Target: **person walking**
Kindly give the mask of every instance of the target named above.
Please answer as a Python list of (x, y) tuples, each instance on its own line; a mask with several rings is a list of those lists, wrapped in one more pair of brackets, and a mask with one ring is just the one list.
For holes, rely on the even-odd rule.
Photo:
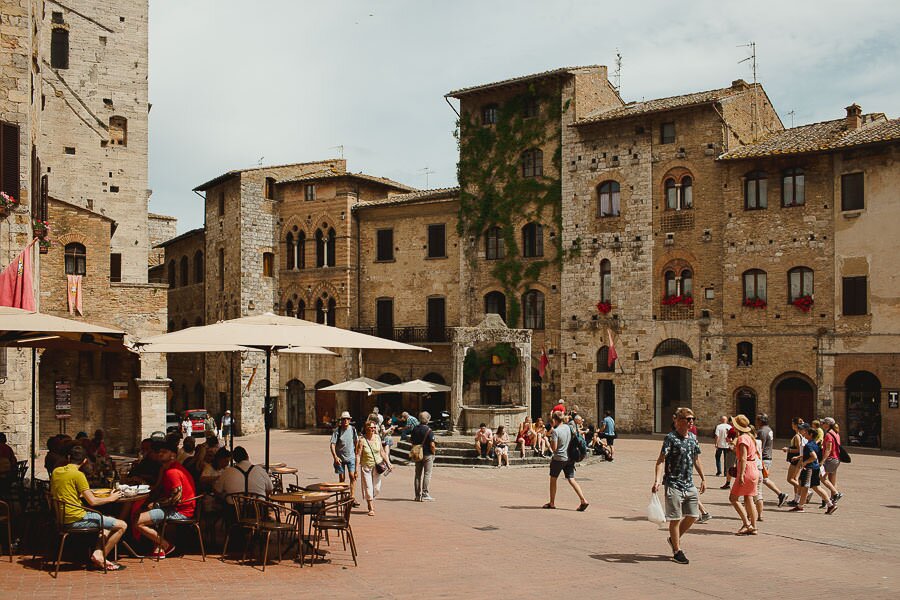
[(791, 420), (791, 426), (794, 434), (789, 443), (789, 446), (781, 448), (786, 454), (786, 459), (789, 464), (787, 475), (787, 482), (794, 488), (794, 494), (793, 499), (787, 502), (788, 506), (797, 506), (800, 499), (801, 491), (798, 477), (801, 469), (799, 459), (802, 449), (806, 443), (804, 436), (800, 432), (799, 427), (804, 424), (802, 418), (796, 417)]
[(832, 417), (827, 417), (821, 421), (825, 431), (823, 446), (825, 477), (821, 482), (827, 487), (831, 493), (831, 498), (832, 502), (836, 503), (844, 496), (837, 488), (837, 470), (841, 463), (840, 458), (840, 451), (841, 443), (839, 426)]
[(391, 468), (390, 458), (379, 436), (376, 432), (378, 425), (377, 421), (367, 420), (363, 434), (358, 440), (356, 448), (356, 471), (357, 479), (362, 472), (361, 483), (362, 490), (367, 503), (368, 516), (375, 516), (374, 505), (375, 498), (380, 494), (382, 482), (382, 476), (390, 472)]
[(334, 471), (342, 484), (349, 477), (350, 493), (354, 508), (360, 504), (355, 500), (356, 460), (358, 436), (356, 429), (351, 426), (351, 414), (344, 410), (340, 415), (339, 424), (332, 433), (330, 444), (330, 449), (333, 460)]
[[(697, 439), (688, 433), (690, 424), (695, 418), (691, 408), (678, 408), (674, 414), (675, 428), (667, 434), (655, 466), (655, 480), (651, 489), (654, 495), (662, 484), (665, 488), (666, 519), (669, 525), (669, 536), (668, 541), (673, 553), (673, 561), (680, 564), (690, 564), (681, 547), (681, 540), (700, 515), (699, 506), (699, 495), (706, 491), (705, 478), (700, 460), (701, 449)], [(695, 487), (693, 480), (694, 469), (700, 477), (700, 488)]]
[(568, 424), (563, 422), (563, 413), (554, 410), (551, 417), (553, 428), (550, 435), (550, 448), (553, 453), (550, 464), (550, 501), (542, 507), (546, 509), (556, 509), (555, 502), (557, 490), (557, 484), (560, 473), (564, 473), (566, 479), (574, 490), (580, 501), (577, 511), (584, 511), (589, 505), (579, 484), (575, 479), (575, 461), (569, 457), (568, 448), (574, 434), (572, 427)]
[(221, 420), (221, 435), (223, 439), (227, 439), (230, 436), (233, 424), (233, 418), (230, 410), (226, 410)]
[(608, 461), (613, 461), (615, 456), (614, 441), (616, 437), (615, 424), (611, 411), (606, 411), (604, 419), (602, 420), (599, 432), (603, 435), (609, 449), (609, 454)]
[[(731, 419), (732, 424), (738, 433), (735, 443), (735, 452), (737, 459), (735, 481), (729, 496), (729, 500), (743, 523), (736, 536), (757, 535), (757, 511), (755, 502), (759, 480), (759, 473), (756, 462), (758, 457), (755, 437), (748, 418), (744, 415), (737, 415)], [(739, 504), (743, 496), (743, 507)]]
[(773, 430), (769, 426), (769, 418), (767, 414), (763, 413), (757, 416), (757, 438), (761, 443), (761, 449), (760, 453), (762, 462), (762, 484), (777, 495), (777, 505), (780, 507), (784, 504), (787, 498), (787, 494), (783, 493), (771, 479), (772, 469), (774, 434)]
[(429, 424), (432, 415), (426, 411), (422, 411), (419, 416), (420, 423), (411, 431), (410, 440), (413, 445), (422, 444), (422, 460), (415, 463), (414, 489), (416, 501), (428, 502), (436, 500), (430, 494), (430, 482), (435, 458), (436, 446), (434, 433)]
[(798, 428), (800, 433), (807, 441), (802, 450), (802, 454), (796, 460), (801, 470), (800, 476), (801, 496), (797, 505), (792, 508), (789, 512), (803, 512), (805, 503), (807, 502), (810, 489), (822, 498), (826, 505), (826, 514), (832, 514), (838, 507), (820, 487), (820, 471), (819, 456), (821, 451), (815, 440), (816, 433), (810, 424), (802, 423)]
[(716, 471), (716, 476), (720, 476), (723, 474), (722, 465), (722, 458), (730, 448), (727, 437), (730, 427), (727, 416), (724, 415), (720, 417), (720, 422), (716, 427), (714, 431), (715, 443), (716, 451), (715, 455)]

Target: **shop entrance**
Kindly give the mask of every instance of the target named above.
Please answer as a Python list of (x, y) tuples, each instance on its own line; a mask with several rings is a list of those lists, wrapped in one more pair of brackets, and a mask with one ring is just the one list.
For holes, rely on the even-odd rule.
[(299, 380), (293, 379), (287, 383), (287, 426), (291, 429), (302, 429), (306, 427), (305, 385)]
[(597, 409), (595, 423), (598, 426), (602, 420), (606, 415), (606, 411), (609, 411), (615, 420), (615, 385), (613, 381), (609, 380), (599, 380), (596, 385), (596, 393)]
[(881, 429), (881, 413), (880, 409), (881, 385), (879, 379), (872, 373), (865, 371), (858, 371), (848, 377), (845, 384), (847, 403), (846, 436), (850, 444), (857, 446), (872, 447), (880, 447)]

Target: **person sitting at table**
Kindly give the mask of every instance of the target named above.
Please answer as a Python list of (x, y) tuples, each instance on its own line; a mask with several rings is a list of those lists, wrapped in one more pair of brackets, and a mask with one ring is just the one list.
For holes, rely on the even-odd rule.
[(125, 567), (106, 559), (106, 556), (112, 551), (127, 529), (127, 522), (107, 516), (102, 516), (97, 513), (90, 513), (81, 508), (82, 500), (92, 507), (115, 502), (123, 495), (117, 490), (111, 492), (108, 497), (98, 497), (90, 488), (86, 477), (80, 468), (87, 459), (85, 449), (80, 445), (74, 445), (69, 449), (67, 463), (52, 470), (50, 481), (50, 495), (57, 501), (65, 502), (61, 507), (62, 525), (69, 529), (82, 529), (100, 526), (107, 531), (106, 543), (102, 549), (95, 550), (91, 557), (92, 563), (102, 569), (105, 561), (107, 571), (118, 571)]
[(194, 476), (195, 480), (201, 476), (203, 468), (206, 464), (211, 462), (219, 447), (219, 439), (214, 435), (205, 438), (205, 443), (196, 445), (193, 456), (186, 459), (184, 463), (185, 468)]
[(199, 482), (198, 488), (202, 491), (211, 491), (215, 482), (219, 479), (231, 462), (232, 454), (227, 448), (219, 448), (214, 457), (212, 462), (204, 465)]
[(161, 465), (151, 439), (147, 438), (141, 441), (140, 452), (142, 458), (134, 465), (129, 473), (125, 483), (134, 482), (151, 485), (155, 485), (160, 475)]
[(7, 492), (17, 475), (17, 459), (15, 454), (11, 447), (7, 444), (7, 438), (5, 433), (0, 432), (0, 491)]
[(192, 436), (183, 440), (181, 449), (179, 449), (177, 460), (184, 465), (187, 459), (194, 456), (196, 447), (196, 440)]
[(165, 519), (171, 520), (183, 520), (193, 518), (195, 510), (195, 483), (193, 477), (176, 459), (178, 449), (177, 444), (170, 442), (154, 442), (154, 448), (162, 469), (158, 494), (158, 500), (147, 505), (148, 510), (139, 514), (137, 528), (154, 544), (154, 551), (150, 554), (151, 558), (166, 558), (176, 546), (161, 537), (155, 528)]
[(252, 464), (249, 459), (248, 453), (242, 446), (234, 447), (233, 456), (234, 464), (226, 468), (214, 484), (214, 489), (217, 494), (226, 498), (234, 494), (253, 494), (266, 497), (273, 491), (274, 487), (271, 477), (262, 466)]
[(47, 446), (48, 452), (44, 460), (44, 465), (49, 478), (52, 474), (53, 470), (60, 466), (67, 464), (68, 460), (66, 456), (66, 452), (63, 446), (63, 441), (67, 436), (56, 435), (51, 437), (47, 441)]
[(108, 451), (104, 442), (104, 433), (102, 429), (97, 429), (95, 431), (92, 443), (95, 449), (95, 453), (98, 458), (104, 458), (109, 456)]

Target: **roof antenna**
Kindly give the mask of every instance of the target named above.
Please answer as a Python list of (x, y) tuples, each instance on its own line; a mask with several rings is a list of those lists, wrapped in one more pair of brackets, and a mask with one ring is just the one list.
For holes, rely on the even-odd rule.
[(791, 120), (791, 128), (795, 127), (794, 126), (794, 120), (795, 110), (792, 110), (786, 113), (786, 114), (790, 116)]
[(622, 56), (618, 48), (616, 48), (616, 55), (614, 77), (614, 87), (615, 91), (621, 95), (621, 73), (623, 61)]
[(344, 146), (342, 145), (338, 145), (336, 146), (331, 147), (328, 149), (339, 149), (340, 153), (340, 158), (344, 160)]
[(262, 156), (258, 159), (257, 164), (257, 166), (262, 166), (264, 158), (264, 156)]
[(751, 127), (753, 140), (757, 142), (760, 127), (758, 123), (759, 119), (758, 100), (757, 71), (757, 62), (756, 43), (752, 41), (747, 44), (738, 46), (739, 47), (745, 47), (750, 49), (750, 56), (738, 61), (738, 65), (751, 60), (751, 66), (753, 78), (753, 94), (751, 100)]
[(427, 166), (423, 167), (425, 168), (419, 169), (419, 172), (423, 173), (425, 176), (426, 180), (426, 184), (425, 189), (429, 189), (429, 175), (434, 173), (436, 173)]

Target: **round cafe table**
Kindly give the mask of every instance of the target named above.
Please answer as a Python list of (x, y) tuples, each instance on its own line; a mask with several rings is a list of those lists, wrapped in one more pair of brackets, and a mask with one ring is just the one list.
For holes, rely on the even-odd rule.
[[(301, 537), (303, 536), (305, 516), (303, 506), (323, 503), (329, 499), (333, 494), (329, 492), (305, 491), (300, 491), (296, 492), (278, 493), (270, 495), (269, 500), (273, 502), (291, 504), (296, 508), (300, 518), (299, 529)], [(307, 536), (298, 547), (299, 557), (302, 566), (304, 560), (306, 546), (309, 541)]]
[[(103, 506), (120, 506), (118, 518), (128, 523), (130, 528), (130, 518), (131, 505), (135, 502), (147, 499), (150, 495), (149, 491), (148, 493), (138, 494), (127, 496), (123, 495), (119, 499)], [(144, 556), (136, 552), (129, 544), (127, 540), (127, 531), (122, 537), (119, 543), (126, 550), (135, 558), (144, 558)], [(102, 488), (96, 490), (92, 489), (93, 492), (100, 492), (101, 494), (97, 496), (99, 498), (108, 497), (110, 493), (102, 494), (110, 488)]]
[(295, 483), (299, 488), (299, 482), (298, 469), (294, 467), (280, 466), (273, 466), (269, 468), (271, 474), (276, 483), (275, 488), (281, 492), (284, 490), (283, 483), (283, 479), (285, 475), (293, 475), (295, 478)]

